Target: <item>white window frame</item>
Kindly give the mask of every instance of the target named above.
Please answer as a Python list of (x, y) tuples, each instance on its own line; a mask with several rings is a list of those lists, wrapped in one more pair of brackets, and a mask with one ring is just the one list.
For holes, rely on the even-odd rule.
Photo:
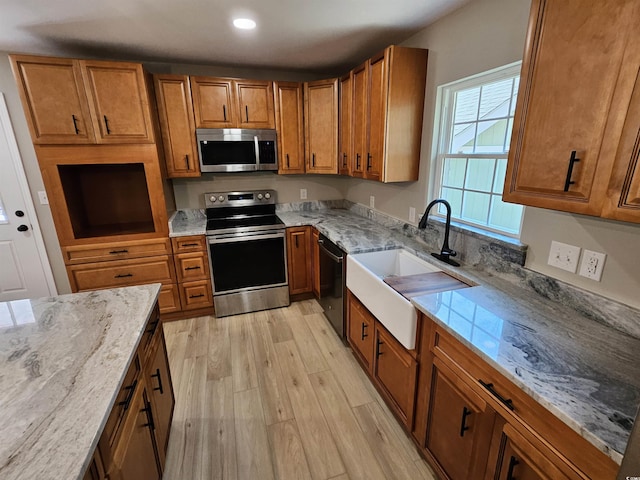
[[(441, 191), (443, 174), (443, 158), (475, 158), (504, 159), (508, 158), (508, 152), (500, 153), (446, 154), (451, 141), (453, 107), (452, 103), (456, 92), (494, 82), (507, 78), (520, 75), (522, 61), (519, 61), (442, 85), (437, 87), (436, 116), (434, 123), (438, 129), (438, 139), (435, 145), (435, 154), (433, 159), (434, 171), (434, 198), (438, 197)], [(470, 221), (457, 217), (452, 217), (456, 222), (469, 225), (479, 229), (519, 239), (522, 229), (522, 224), (524, 216), (524, 207), (517, 233), (499, 229), (486, 225)], [(444, 216), (434, 209), (433, 213), (439, 216)], [(465, 187), (464, 191), (475, 191)]]

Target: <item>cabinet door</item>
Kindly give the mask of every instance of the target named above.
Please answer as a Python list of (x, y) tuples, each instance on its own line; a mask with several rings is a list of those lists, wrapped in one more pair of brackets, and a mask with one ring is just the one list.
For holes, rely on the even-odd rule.
[(175, 403), (171, 376), (170, 374), (163, 332), (160, 331), (158, 339), (158, 345), (146, 372), (147, 376), (147, 382), (150, 394), (150, 401), (152, 408), (155, 425), (154, 431), (160, 465), (164, 465), (165, 461), (173, 410)]
[(444, 364), (439, 358), (435, 358), (433, 364), (427, 426), (426, 448), (431, 452), (451, 480), (463, 480), (473, 478), (480, 478), (485, 470), (495, 416), (495, 413), (480, 396), (475, 393), (463, 380)]
[(304, 157), (304, 136), (302, 84), (293, 82), (276, 82), (274, 86), (275, 96), (276, 126), (278, 138), (279, 166), (278, 174), (300, 174), (305, 172)]
[(375, 336), (374, 377), (390, 398), (397, 412), (406, 426), (411, 428), (413, 419), (413, 410), (415, 398), (417, 371), (417, 362), (397, 340), (378, 323), (376, 323)]
[(351, 175), (355, 177), (364, 177), (364, 167), (366, 164), (367, 145), (368, 141), (367, 135), (368, 113), (367, 91), (368, 87), (368, 71), (366, 63), (353, 70), (353, 152), (351, 170)]
[(82, 61), (80, 63), (95, 131), (97, 143), (154, 143), (154, 138), (149, 103), (149, 99), (146, 87), (142, 64), (101, 61)]
[(353, 146), (352, 144), (353, 112), (353, 108), (352, 99), (353, 95), (352, 80), (352, 75), (348, 74), (340, 80), (340, 97), (339, 113), (340, 117), (339, 124), (339, 158), (338, 173), (341, 175), (350, 175)]
[(317, 229), (313, 228), (312, 231), (311, 247), (312, 261), (312, 290), (315, 296), (318, 298), (320, 297), (320, 261), (319, 242), (318, 244), (319, 237), (319, 233)]
[(637, 16), (634, 11), (636, 0), (613, 0), (587, 3), (577, 0), (558, 2), (535, 0), (533, 4), (516, 109), (503, 197), (506, 201), (572, 212), (599, 215), (607, 186), (607, 181), (594, 181), (595, 178), (608, 178), (615, 150), (610, 143), (620, 135), (623, 118), (618, 112), (630, 102), (624, 88), (616, 92), (617, 87), (628, 82), (624, 66), (628, 40), (636, 31)]
[(510, 425), (506, 424), (503, 431), (502, 442), (502, 452), (498, 463), (495, 480), (576, 480), (586, 478), (577, 472), (552, 451), (542, 446), (538, 448), (531, 443)]
[(190, 77), (193, 99), (193, 103), (196, 128), (235, 128), (237, 125), (237, 113), (233, 94), (232, 81), (227, 79), (207, 77)]
[(200, 176), (199, 163), (195, 141), (195, 124), (189, 80), (188, 76), (170, 75), (154, 75), (156, 98), (164, 148), (165, 159), (167, 167), (168, 177), (173, 178)]
[[(623, 130), (609, 187), (607, 192), (608, 198), (603, 207), (602, 217), (631, 222), (640, 223), (640, 166), (638, 162), (640, 155), (640, 57), (640, 53), (636, 58), (635, 68), (637, 72), (635, 86)], [(640, 52), (640, 46), (635, 50)]]
[(372, 371), (374, 351), (374, 337), (375, 319), (350, 291), (348, 297), (348, 339), (350, 344), (356, 352), (368, 374), (371, 375)]
[(238, 125), (240, 128), (261, 129), (271, 129), (275, 128), (273, 86), (273, 82), (265, 81), (242, 81), (238, 80), (234, 81), (240, 115), (240, 120)]
[(306, 169), (307, 173), (332, 174), (337, 174), (338, 150), (338, 83), (336, 79), (305, 83), (305, 133)]
[(289, 285), (289, 292), (291, 295), (303, 293), (307, 293), (312, 291), (311, 265), (311, 236), (310, 227), (296, 227), (287, 229), (288, 263)]
[(123, 435), (115, 449), (114, 461), (123, 480), (143, 479), (147, 480), (160, 479), (161, 475), (157, 460), (153, 436), (155, 421), (149, 401), (147, 391), (143, 388), (139, 388), (131, 405), (131, 409)]
[(71, 59), (11, 55), (10, 59), (32, 138), (34, 144), (83, 144), (95, 142), (92, 124), (83, 84), (81, 71), (77, 62)]
[(368, 146), (367, 155), (365, 159), (365, 178), (380, 181), (382, 176), (382, 168), (385, 152), (385, 146), (387, 115), (387, 97), (388, 63), (385, 55), (382, 55), (377, 58), (371, 60), (368, 67), (369, 77), (368, 81), (369, 85), (368, 104), (369, 113), (368, 120)]

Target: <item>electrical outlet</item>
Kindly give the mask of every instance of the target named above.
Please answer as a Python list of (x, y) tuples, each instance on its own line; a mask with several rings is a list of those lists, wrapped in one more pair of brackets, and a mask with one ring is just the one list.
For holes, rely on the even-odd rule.
[(40, 191), (36, 192), (38, 193), (39, 200), (42, 205), (46, 205), (49, 204), (48, 197), (46, 191)]
[(599, 282), (601, 280), (602, 272), (606, 258), (606, 254), (585, 249), (583, 253), (579, 273), (582, 276)]
[(409, 207), (409, 221), (411, 222), (415, 222), (416, 220), (416, 211), (415, 207)]
[(305, 188), (301, 189), (300, 190), (300, 199), (307, 199), (307, 189), (303, 189)]
[(548, 264), (555, 267), (568, 271), (576, 274), (581, 248), (555, 241), (552, 241), (548, 259)]
[(369, 203), (369, 207), (372, 209), (376, 208), (375, 207), (375, 196), (370, 196)]

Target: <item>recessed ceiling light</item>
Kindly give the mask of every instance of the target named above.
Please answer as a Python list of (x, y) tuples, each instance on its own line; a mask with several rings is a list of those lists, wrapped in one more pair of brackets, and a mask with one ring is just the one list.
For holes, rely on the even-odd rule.
[(233, 23), (236, 28), (248, 30), (253, 29), (256, 27), (256, 22), (250, 19), (246, 18), (238, 18), (233, 20)]

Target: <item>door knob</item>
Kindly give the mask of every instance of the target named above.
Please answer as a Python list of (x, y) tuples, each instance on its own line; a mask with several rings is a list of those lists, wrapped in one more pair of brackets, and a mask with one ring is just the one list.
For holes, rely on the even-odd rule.
[(29, 230), (29, 228), (28, 226), (23, 224), (17, 227), (17, 231), (21, 232), (25, 232)]
[(23, 211), (21, 210), (17, 210), (15, 213), (16, 216), (19, 217), (23, 217), (25, 215)]

